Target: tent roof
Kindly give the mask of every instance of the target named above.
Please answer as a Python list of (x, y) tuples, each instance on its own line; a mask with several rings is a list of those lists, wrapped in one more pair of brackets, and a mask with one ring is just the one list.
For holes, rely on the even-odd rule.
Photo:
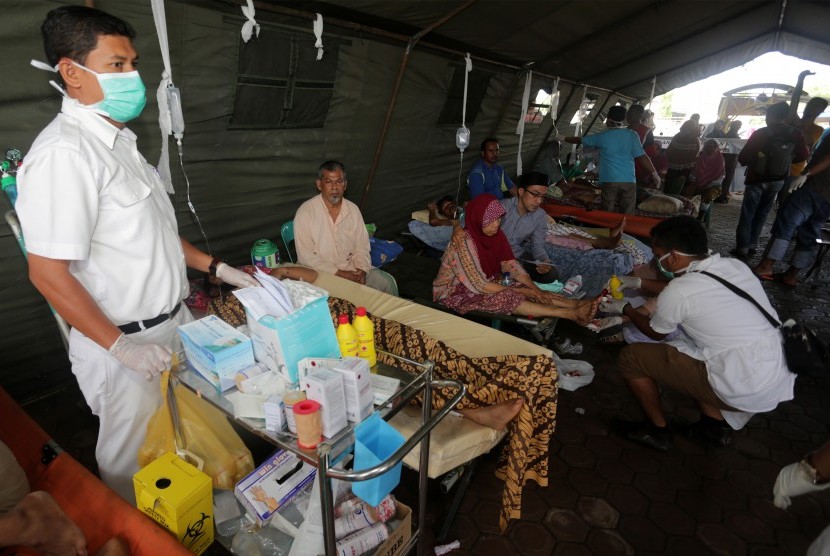
[(289, 9), (320, 13), (331, 23), (333, 18), (408, 37), (441, 22), (422, 37), (419, 48), (449, 49), (517, 67), (532, 64), (532, 70), (574, 82), (605, 88), (636, 99), (649, 98), (652, 77), (657, 75), (656, 95), (737, 66), (771, 50), (830, 65), (830, 41), (822, 24), (830, 19), (830, 3), (817, 0), (610, 0), (590, 1), (510, 0), (328, 0), (324, 2), (301, 2), (270, 0), (256, 3), (262, 9)]

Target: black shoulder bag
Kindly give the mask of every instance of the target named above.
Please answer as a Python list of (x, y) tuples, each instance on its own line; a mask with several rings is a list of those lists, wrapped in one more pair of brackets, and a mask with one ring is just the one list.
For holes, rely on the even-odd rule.
[(812, 329), (791, 319), (782, 324), (771, 315), (749, 294), (718, 276), (706, 271), (698, 272), (718, 281), (739, 296), (753, 303), (773, 326), (782, 332), (784, 353), (789, 369), (798, 375), (807, 374), (816, 374), (827, 370), (828, 356), (828, 349)]

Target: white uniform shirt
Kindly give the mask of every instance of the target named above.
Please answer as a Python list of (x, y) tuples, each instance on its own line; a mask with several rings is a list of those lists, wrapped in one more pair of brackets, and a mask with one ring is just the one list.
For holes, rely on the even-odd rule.
[(778, 318), (759, 281), (744, 263), (715, 254), (695, 264), (684, 274), (672, 280), (658, 297), (656, 309), (651, 318), (651, 326), (657, 333), (668, 334), (681, 324), (685, 333), (668, 342), (681, 352), (706, 363), (709, 382), (720, 399), (741, 412), (723, 412), (727, 422), (735, 428), (741, 428), (754, 413), (773, 410), (779, 402), (792, 399), (795, 375), (788, 370), (784, 356), (780, 332), (772, 326), (755, 305), (737, 295), (715, 279), (698, 273), (704, 270), (720, 277), (742, 289), (759, 302), (774, 317)]
[(37, 137), (19, 173), (19, 198), (16, 205), (28, 251), (46, 258), (71, 261), (69, 270), (87, 290), (107, 317), (116, 325), (148, 319), (172, 310), (188, 293), (185, 261), (173, 207), (158, 175), (137, 150), (135, 134), (127, 129), (120, 130), (92, 111), (82, 108), (75, 99), (64, 98), (61, 112)]

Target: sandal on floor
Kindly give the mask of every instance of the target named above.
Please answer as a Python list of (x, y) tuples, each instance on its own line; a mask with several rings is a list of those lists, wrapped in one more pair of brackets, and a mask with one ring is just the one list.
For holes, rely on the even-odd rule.
[(770, 279), (775, 281), (789, 288), (794, 288), (798, 286), (798, 282), (793, 283), (785, 279), (785, 273), (774, 273)]
[(777, 280), (775, 276), (775, 274), (755, 274), (755, 275), (759, 280), (764, 281), (775, 281)]
[(624, 335), (622, 331), (601, 337), (599, 339), (601, 343), (612, 345), (620, 345), (625, 343)]

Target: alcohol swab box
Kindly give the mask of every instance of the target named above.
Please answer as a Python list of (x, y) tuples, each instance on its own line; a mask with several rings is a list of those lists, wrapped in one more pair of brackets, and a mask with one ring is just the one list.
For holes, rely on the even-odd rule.
[(334, 365), (333, 370), (343, 375), (347, 417), (350, 422), (357, 423), (362, 421), (373, 412), (373, 394), (370, 367), (367, 360), (359, 357), (345, 357)]
[(235, 374), (255, 364), (252, 340), (213, 314), (204, 318), (179, 326), (178, 331), (182, 341), (188, 363), (200, 374), (215, 386), (224, 390), (233, 386)]

